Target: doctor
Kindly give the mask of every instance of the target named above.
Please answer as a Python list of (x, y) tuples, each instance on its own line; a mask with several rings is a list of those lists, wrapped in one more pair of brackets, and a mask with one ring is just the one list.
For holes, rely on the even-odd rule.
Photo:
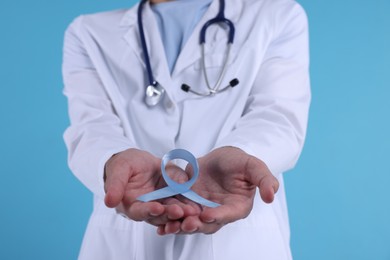
[[(79, 255), (79, 259), (268, 259), (291, 259), (287, 210), (282, 173), (294, 167), (304, 143), (310, 98), (307, 25), (305, 13), (294, 0), (194, 0), (162, 1), (152, 0), (138, 4), (129, 10), (120, 10), (77, 17), (65, 34), (63, 73), (65, 86), (64, 92), (68, 99), (71, 124), (63, 136), (69, 151), (69, 165), (75, 175), (94, 195), (94, 207)], [(180, 196), (148, 202), (137, 201), (138, 196), (165, 186), (160, 170), (161, 156), (175, 148), (187, 149), (199, 158), (200, 176), (192, 189), (203, 197), (221, 204), (218, 208), (204, 207)], [(193, 174), (190, 166), (184, 170), (170, 163), (166, 168), (172, 178), (179, 182), (187, 181)], [(209, 26), (202, 41), (202, 26), (215, 17), (221, 18), (221, 12), (228, 21)], [(234, 27), (234, 38), (230, 41), (231, 23)]]

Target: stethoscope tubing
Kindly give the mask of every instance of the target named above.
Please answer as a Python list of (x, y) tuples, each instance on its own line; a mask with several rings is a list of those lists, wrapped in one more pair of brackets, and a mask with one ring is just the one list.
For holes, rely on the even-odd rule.
[(214, 24), (225, 23), (228, 27), (229, 28), (228, 41), (229, 44), (233, 44), (235, 33), (235, 29), (234, 25), (230, 20), (226, 18), (224, 14), (225, 4), (225, 0), (219, 0), (220, 4), (218, 13), (216, 17), (209, 20), (205, 23), (201, 29), (200, 36), (200, 44), (205, 44), (206, 40), (206, 32), (209, 26), (213, 25)]
[(206, 70), (205, 51), (205, 43), (201, 44), (202, 58), (203, 67), (202, 65), (203, 72), (205, 79), (207, 87), (209, 90), (210, 94), (215, 94), (220, 92), (218, 91), (222, 82), (222, 80), (225, 74), (227, 69), (227, 65), (229, 58), (231, 50), (231, 43), (228, 43), (227, 45), (227, 49), (223, 64), (222, 70), (214, 87), (211, 87), (211, 85), (209, 81), (208, 74)]
[[(230, 81), (226, 87), (220, 89), (224, 75), (226, 74), (227, 66), (231, 51), (231, 45), (233, 44), (235, 33), (235, 28), (232, 22), (224, 16), (225, 0), (219, 0), (219, 11), (215, 18), (208, 20), (202, 27), (200, 33), (200, 42), (202, 57), (201, 56), (203, 71), (208, 91), (208, 93), (203, 93), (192, 90), (187, 84), (183, 84), (181, 88), (183, 91), (192, 93), (203, 97), (210, 96), (223, 92), (229, 88), (236, 86), (239, 82), (236, 78)], [(229, 28), (227, 47), (222, 69), (215, 85), (212, 88), (211, 86), (206, 69), (205, 51), (206, 35), (207, 30), (211, 25), (224, 23)], [(138, 9), (138, 25), (141, 44), (146, 67), (147, 74), (149, 85), (147, 86), (145, 99), (146, 105), (153, 106), (158, 103), (165, 91), (154, 78), (145, 37), (142, 18), (142, 9), (147, 0), (141, 0)]]
[(149, 84), (149, 86), (155, 86), (156, 84), (151, 67), (148, 50), (145, 38), (144, 27), (143, 29), (142, 13), (143, 5), (148, 1), (146, 0), (141, 0), (140, 4), (139, 5), (137, 15), (139, 32), (141, 43), (142, 50), (144, 55), (145, 64), (146, 64), (147, 73)]

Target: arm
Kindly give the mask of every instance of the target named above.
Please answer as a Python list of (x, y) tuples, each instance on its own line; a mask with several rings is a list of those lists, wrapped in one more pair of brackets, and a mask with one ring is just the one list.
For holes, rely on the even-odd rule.
[(64, 93), (68, 99), (71, 125), (65, 132), (64, 138), (69, 151), (69, 164), (72, 171), (80, 181), (96, 195), (105, 200), (107, 206), (113, 208), (132, 219), (138, 221), (146, 221), (154, 225), (163, 224), (169, 219), (174, 219), (193, 214), (199, 208), (188, 205), (184, 205), (174, 199), (170, 199), (159, 202), (144, 203), (136, 201), (137, 196), (163, 186), (160, 169), (160, 160), (149, 153), (136, 149), (135, 143), (125, 135), (120, 119), (96, 67), (83, 43), (82, 17), (71, 24), (65, 35), (63, 73), (65, 86)]
[(104, 190), (103, 171), (106, 161), (114, 154), (134, 146), (133, 142), (125, 136), (119, 119), (97, 71), (84, 45), (82, 37), (82, 16), (73, 22), (66, 31), (65, 36), (63, 54), (63, 65), (64, 93), (68, 100), (70, 124), (64, 135), (65, 142), (68, 149), (68, 162), (72, 171), (81, 182), (97, 196), (104, 197)]
[(302, 149), (306, 132), (309, 105), (311, 96), (310, 91), (309, 67), (308, 29), (306, 15), (300, 6), (296, 4), (293, 8), (289, 7), (288, 17), (280, 17), (287, 12), (279, 12), (273, 19), (283, 21), (283, 23), (273, 22), (279, 25), (275, 30), (275, 36), (266, 52), (263, 63), (259, 70), (251, 92), (248, 98), (245, 110), (242, 116), (231, 133), (217, 143), (216, 147), (232, 146), (237, 147), (263, 161), (275, 176), (290, 169), (294, 166)]

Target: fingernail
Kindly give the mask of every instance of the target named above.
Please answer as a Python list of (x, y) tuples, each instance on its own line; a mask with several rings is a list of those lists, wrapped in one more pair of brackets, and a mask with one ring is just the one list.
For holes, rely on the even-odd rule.
[(126, 219), (130, 219), (129, 218), (126, 214), (122, 213), (118, 213), (119, 215)]
[(215, 219), (205, 219), (204, 222), (208, 223), (212, 223), (216, 221)]
[(148, 215), (155, 217), (159, 216), (161, 214), (157, 213), (151, 213)]
[(198, 228), (194, 228), (194, 229), (187, 232), (192, 233), (196, 231), (197, 231)]
[(164, 235), (164, 228), (160, 226), (157, 228), (157, 231), (158, 235), (162, 235), (160, 236)]

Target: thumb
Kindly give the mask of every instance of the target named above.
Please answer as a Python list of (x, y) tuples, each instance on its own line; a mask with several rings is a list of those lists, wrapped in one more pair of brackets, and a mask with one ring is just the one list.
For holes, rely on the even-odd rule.
[(116, 167), (116, 169), (111, 171), (107, 171), (106, 174), (106, 178), (104, 187), (106, 192), (105, 201), (106, 206), (112, 208), (113, 208), (120, 204), (124, 196), (126, 186), (128, 182), (128, 170), (125, 169), (125, 167)]
[(247, 162), (246, 173), (250, 182), (254, 185), (258, 187), (260, 191), (260, 195), (263, 201), (267, 203), (271, 203), (274, 199), (274, 196), (277, 191), (279, 187), (279, 183), (277, 179), (273, 175), (264, 162), (252, 156)]

